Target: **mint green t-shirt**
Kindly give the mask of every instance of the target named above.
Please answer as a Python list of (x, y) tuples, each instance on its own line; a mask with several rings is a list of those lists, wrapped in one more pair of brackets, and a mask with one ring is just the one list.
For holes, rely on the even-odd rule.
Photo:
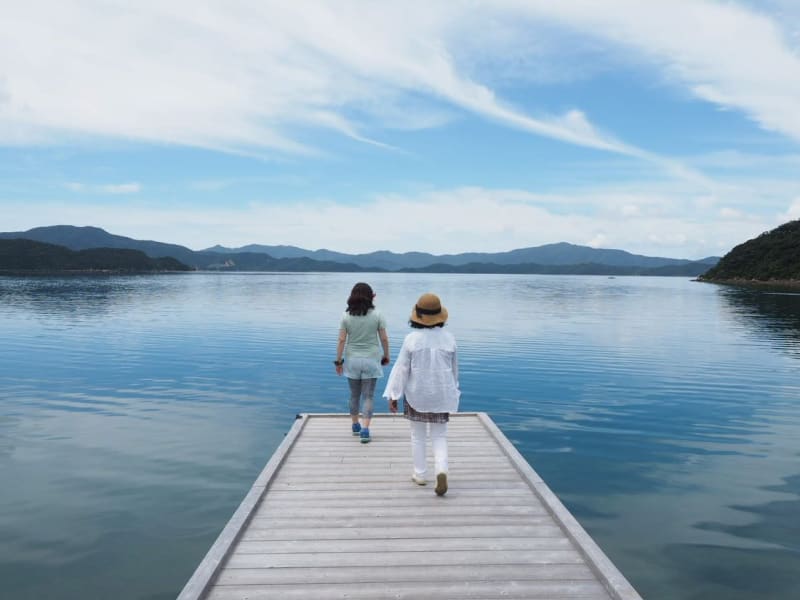
[(379, 360), (382, 356), (382, 349), (378, 335), (378, 330), (387, 328), (384, 316), (375, 308), (369, 310), (367, 314), (362, 316), (353, 316), (346, 312), (343, 314), (340, 324), (340, 329), (346, 330), (347, 336), (344, 355), (350, 358), (360, 357), (365, 358), (373, 358)]

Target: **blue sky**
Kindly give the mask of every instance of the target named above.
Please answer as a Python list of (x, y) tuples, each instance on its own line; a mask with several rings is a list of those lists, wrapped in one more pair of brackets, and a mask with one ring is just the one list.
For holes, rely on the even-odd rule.
[(723, 254), (737, 244), (800, 215), (800, 2), (785, 0), (742, 2), (699, 0), (540, 0), (391, 2), (147, 1), (74, 1), (17, 3), (5, 8), (0, 29), (0, 231), (56, 224), (95, 225), (120, 235), (178, 243), (197, 249), (213, 245), (286, 244), (351, 252), (379, 250), (434, 252), (499, 251), (563, 241), (652, 255), (691, 258)]

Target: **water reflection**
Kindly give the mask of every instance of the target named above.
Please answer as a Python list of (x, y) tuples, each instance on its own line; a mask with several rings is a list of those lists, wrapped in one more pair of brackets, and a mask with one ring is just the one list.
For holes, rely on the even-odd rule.
[(800, 357), (800, 348), (797, 343), (800, 339), (800, 293), (777, 292), (726, 286), (720, 290), (720, 296), (725, 301), (727, 312), (749, 329), (752, 335), (769, 342), (795, 357)]
[[(796, 345), (800, 314), (795, 298), (758, 295), (676, 279), (543, 276), (372, 274), (368, 277), (387, 320), (394, 351), (400, 346), (412, 304), (423, 290), (439, 293), (451, 314), (449, 325), (459, 342), (464, 410), (487, 410), (637, 588), (648, 598), (795, 598), (800, 564), (796, 542), (800, 416)], [(188, 274), (164, 277), (0, 279), (0, 480), (15, 483), (0, 490), (0, 579), (16, 598), (174, 598), (299, 411), (344, 412), (347, 386), (333, 375), (330, 363), (339, 317), (356, 276), (345, 274)]]

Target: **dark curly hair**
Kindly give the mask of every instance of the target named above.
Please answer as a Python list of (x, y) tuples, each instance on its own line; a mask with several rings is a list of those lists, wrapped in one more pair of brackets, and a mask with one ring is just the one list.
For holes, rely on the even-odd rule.
[(367, 283), (360, 282), (355, 284), (347, 301), (347, 311), (350, 315), (357, 316), (361, 316), (366, 315), (369, 310), (374, 308), (373, 299), (375, 295), (372, 289)]

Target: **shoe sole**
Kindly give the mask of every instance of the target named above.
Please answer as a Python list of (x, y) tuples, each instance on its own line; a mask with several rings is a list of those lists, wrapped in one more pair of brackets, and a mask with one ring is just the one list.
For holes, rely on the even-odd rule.
[(427, 485), (427, 481), (425, 480), (417, 479), (413, 477), (412, 476), (411, 481), (420, 486), (424, 486)]
[(448, 489), (447, 480), (447, 475), (444, 473), (439, 473), (436, 477), (436, 482), (437, 480), (435, 491), (436, 495), (441, 496), (445, 495)]

